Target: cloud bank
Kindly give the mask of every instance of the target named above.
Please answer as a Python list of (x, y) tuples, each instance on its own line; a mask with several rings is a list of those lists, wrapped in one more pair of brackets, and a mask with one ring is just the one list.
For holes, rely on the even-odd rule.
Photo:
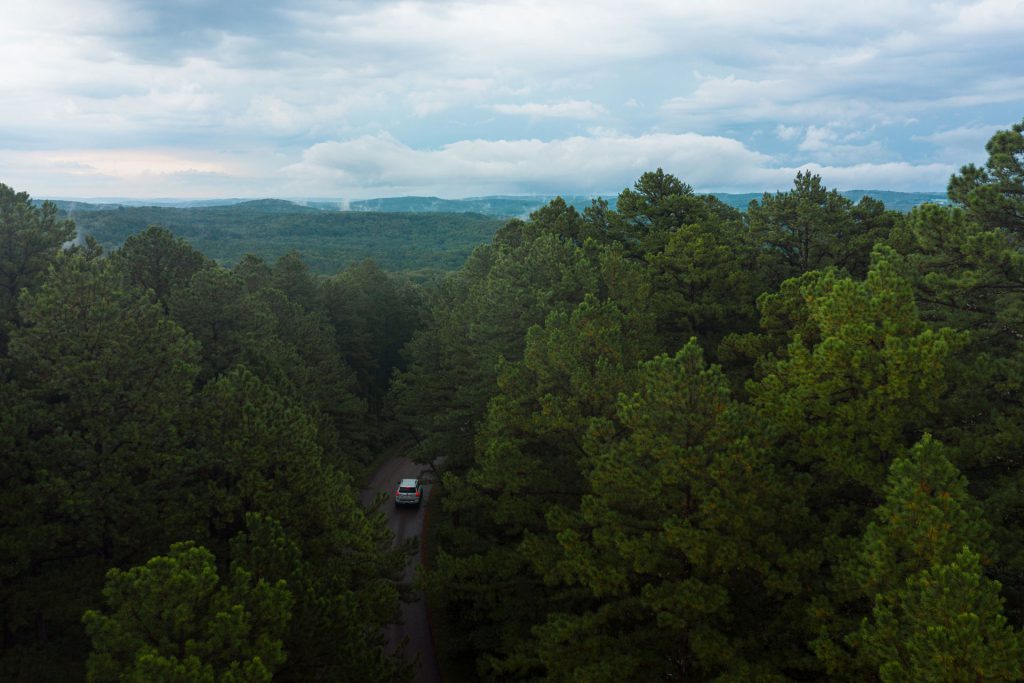
[(713, 4), (655, 0), (625, 3), (602, 0), (496, 0), (486, 3), (446, 0), (257, 0), (241, 5), (170, 0), (36, 0), (7, 7), (0, 28), (0, 97), (0, 181), (40, 196), (321, 196), (375, 196), (405, 192), (457, 197), (490, 192), (608, 192), (630, 185), (641, 172), (660, 166), (705, 190), (756, 191), (786, 187), (800, 168), (818, 169), (831, 187), (938, 191), (959, 165), (984, 158), (983, 144), (992, 131), (1020, 120), (1024, 112), (1021, 36), (1024, 32), (1024, 2), (1012, 0), (898, 3), (725, 0)]
[(944, 164), (915, 165), (902, 162), (829, 167), (812, 161), (792, 166), (776, 166), (771, 156), (749, 149), (734, 139), (718, 136), (658, 133), (635, 136), (608, 133), (553, 140), (463, 140), (430, 150), (417, 150), (386, 134), (346, 140), (317, 143), (303, 152), (301, 161), (283, 170), (293, 178), (292, 187), (311, 187), (323, 195), (369, 196), (429, 193), (439, 186), (439, 177), (462, 193), (454, 196), (506, 193), (545, 193), (555, 186), (565, 193), (614, 194), (627, 187), (643, 172), (660, 167), (670, 171), (700, 190), (745, 191), (752, 187), (771, 190), (789, 188), (797, 171), (809, 169), (822, 175), (828, 185), (843, 188), (883, 187), (900, 190), (914, 190), (922, 181), (941, 187), (948, 179), (950, 167)]

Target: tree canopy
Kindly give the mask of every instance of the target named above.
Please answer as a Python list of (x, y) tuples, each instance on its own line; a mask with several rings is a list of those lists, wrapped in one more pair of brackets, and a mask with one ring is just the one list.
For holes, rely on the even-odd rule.
[[(428, 278), (364, 260), (326, 274), (299, 251), (245, 255), (227, 268), (168, 229), (141, 226), (109, 253), (93, 240), (71, 245), (75, 226), (3, 185), (0, 192), (0, 677), (7, 680), (399, 681), (412, 673), (383, 638), (398, 615), (409, 548), (395, 548), (383, 514), (358, 502), (361, 479), (375, 460), (395, 450), (412, 456), (436, 481), (429, 505), (430, 559), (418, 578), (427, 593), (450, 681), (1014, 681), (1024, 677), (1024, 292), (1022, 123), (992, 137), (985, 166), (967, 165), (949, 181), (953, 206), (927, 205), (899, 215), (869, 197), (854, 203), (805, 170), (787, 191), (763, 195), (741, 213), (662, 169), (643, 174), (614, 204), (598, 198), (582, 211), (560, 198), (495, 230), (453, 272)], [(294, 224), (273, 205), (259, 209), (299, 235), (327, 231), (315, 212)]]

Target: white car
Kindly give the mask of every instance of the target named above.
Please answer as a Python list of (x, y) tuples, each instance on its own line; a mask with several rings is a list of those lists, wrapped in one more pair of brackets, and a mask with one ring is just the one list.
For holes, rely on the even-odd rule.
[(412, 505), (419, 507), (423, 497), (423, 490), (419, 479), (407, 478), (399, 481), (395, 493), (395, 505)]

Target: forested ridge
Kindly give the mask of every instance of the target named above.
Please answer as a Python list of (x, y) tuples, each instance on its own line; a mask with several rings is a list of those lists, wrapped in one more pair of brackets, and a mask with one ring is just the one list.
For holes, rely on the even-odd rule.
[[(56, 201), (60, 217), (74, 219), (79, 237), (91, 236), (107, 251), (119, 249), (126, 238), (154, 224), (166, 228), (221, 265), (232, 267), (244, 256), (251, 253), (269, 262), (296, 250), (313, 274), (331, 275), (369, 257), (387, 271), (403, 271), (423, 282), (439, 271), (458, 270), (475, 247), (488, 243), (507, 219), (526, 216), (555, 198), (497, 197), (455, 200), (426, 197), (405, 197), (353, 201), (346, 204), (322, 202), (297, 203), (283, 200), (228, 200), (222, 205), (199, 201), (170, 205), (127, 205)], [(946, 203), (944, 193), (923, 193), (847, 191), (840, 194), (857, 202), (865, 195), (885, 202), (887, 208), (906, 211), (924, 202)], [(717, 199), (736, 208), (744, 208), (761, 194), (717, 194)], [(593, 199), (583, 196), (566, 196), (563, 201), (583, 211)], [(617, 198), (608, 197), (612, 209)]]
[(365, 466), (386, 446), (399, 444), (440, 476), (433, 561), (423, 580), (436, 610), (446, 669), (451, 680), (642, 681), (1015, 681), (1024, 677), (1024, 122), (991, 138), (986, 166), (966, 166), (949, 181), (950, 206), (926, 205), (901, 214), (868, 197), (855, 203), (802, 172), (789, 191), (764, 195), (741, 212), (660, 169), (644, 174), (610, 206), (600, 199), (581, 212), (558, 198), (522, 220), (510, 220), (457, 271), (422, 286), (365, 261), (330, 276), (316, 276), (295, 252), (270, 262), (252, 254), (225, 268), (165, 228), (149, 227), (107, 251), (93, 240), (63, 248), (76, 231), (53, 207), (0, 184), (0, 679), (9, 680), (402, 681), (410, 672), (383, 647), (382, 628), (396, 618), (407, 548), (394, 550), (380, 512), (360, 507), (355, 494)]
[(166, 228), (220, 265), (232, 268), (249, 253), (269, 262), (291, 252), (298, 252), (311, 272), (318, 275), (332, 275), (347, 267), (372, 257), (377, 265), (389, 271), (447, 271), (457, 269), (476, 246), (489, 242), (503, 222), (500, 218), (471, 213), (384, 213), (324, 211), (281, 200), (255, 200), (224, 206), (207, 206), (182, 208), (157, 206), (96, 208), (61, 202), (64, 216), (75, 218), (80, 236), (92, 237), (106, 250), (118, 249), (131, 236), (154, 224)]

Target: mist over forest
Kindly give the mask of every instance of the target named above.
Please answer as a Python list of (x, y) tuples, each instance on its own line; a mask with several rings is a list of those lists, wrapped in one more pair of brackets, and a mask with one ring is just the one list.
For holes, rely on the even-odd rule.
[[(984, 165), (967, 164), (949, 179), (947, 199), (897, 211), (869, 195), (850, 199), (802, 170), (788, 190), (753, 197), (742, 211), (661, 168), (643, 173), (611, 203), (599, 197), (580, 207), (556, 196), (520, 219), (450, 212), (337, 212), (272, 200), (213, 207), (84, 207), (33, 201), (26, 192), (0, 185), (0, 678), (13, 681), (412, 681), (424, 665), (385, 638), (405, 603), (426, 596), (439, 669), (449, 681), (1016, 681), (1024, 672), (1024, 121), (991, 137)], [(370, 473), (395, 454), (413, 459), (432, 484), (422, 538), (396, 544), (381, 496), (368, 505), (359, 495)], [(402, 577), (419, 544), (425, 553), (414, 583)]]

